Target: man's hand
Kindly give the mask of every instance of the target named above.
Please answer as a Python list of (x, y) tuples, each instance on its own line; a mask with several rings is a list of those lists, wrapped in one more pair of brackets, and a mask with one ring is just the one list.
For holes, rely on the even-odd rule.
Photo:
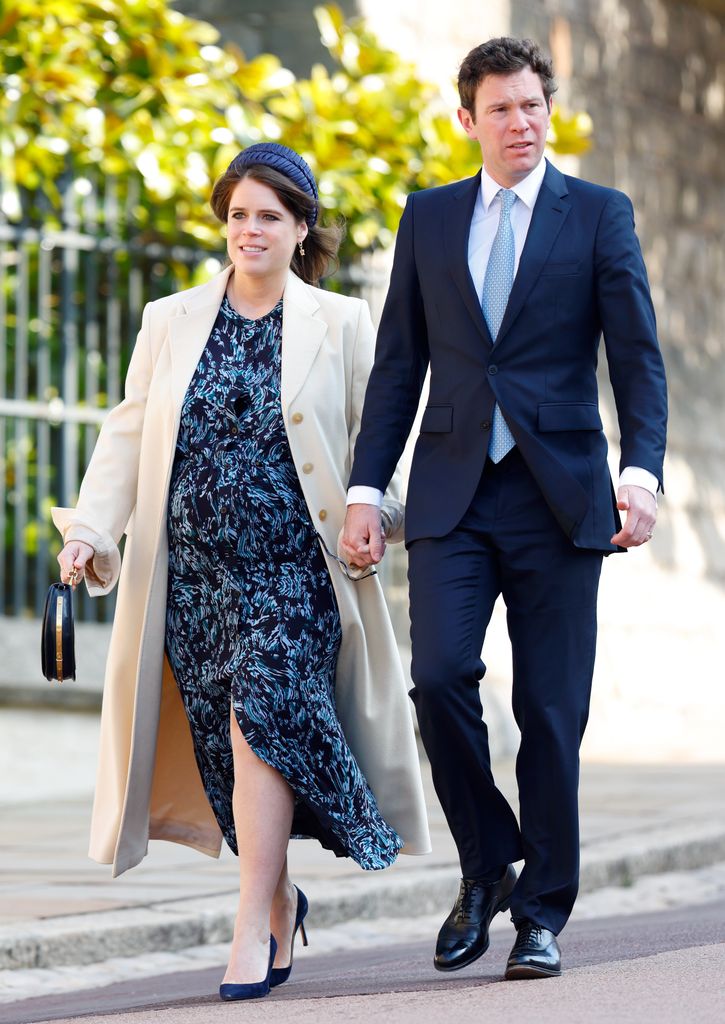
[(380, 508), (370, 504), (355, 503), (348, 506), (344, 524), (341, 545), (342, 551), (351, 568), (360, 569), (377, 564), (382, 559), (385, 549), (385, 541), (382, 529)]
[(655, 497), (645, 488), (633, 485), (625, 485), (618, 488), (617, 495), (617, 508), (621, 511), (626, 511), (626, 518), (621, 530), (610, 539), (612, 543), (625, 548), (642, 545), (651, 539), (657, 515), (657, 505)]

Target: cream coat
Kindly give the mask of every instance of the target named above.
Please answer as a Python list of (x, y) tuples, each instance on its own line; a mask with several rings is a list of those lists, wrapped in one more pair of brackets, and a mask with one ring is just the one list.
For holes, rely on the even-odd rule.
[[(105, 678), (98, 773), (89, 856), (121, 873), (144, 859), (149, 838), (177, 841), (218, 857), (222, 838), (200, 781), (185, 715), (164, 651), (168, 551), (166, 523), (169, 484), (183, 399), (213, 325), (231, 272), (231, 267), (206, 284), (147, 304), (128, 372), (124, 401), (107, 416), (74, 509), (53, 508), (53, 520), (67, 540), (85, 540), (96, 549), (86, 585), (93, 596), (107, 593), (120, 581)], [(374, 346), (374, 331), (366, 303), (310, 287), (290, 272), (283, 298), (281, 401), (290, 446), (312, 520), (330, 550), (335, 551), (345, 511), (346, 488)], [(430, 846), (412, 719), (397, 648), (377, 576), (352, 584), (326, 555), (341, 617), (343, 637), (336, 676), (337, 711), (349, 743), (375, 795), (384, 818), (404, 838), (404, 853), (428, 853)], [(398, 527), (403, 514), (399, 503), (386, 495), (387, 509)], [(117, 544), (127, 534), (122, 565)]]

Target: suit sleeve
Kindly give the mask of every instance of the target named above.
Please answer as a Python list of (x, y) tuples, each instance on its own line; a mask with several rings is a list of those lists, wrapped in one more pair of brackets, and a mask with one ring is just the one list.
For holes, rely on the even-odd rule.
[(618, 416), (621, 444), (620, 472), (626, 467), (640, 467), (655, 475), (662, 489), (667, 417), (667, 392), (664, 366), (657, 338), (655, 316), (645, 267), (635, 230), (632, 203), (623, 193), (613, 191), (602, 212), (597, 231), (595, 251), (597, 300), (602, 325), (610, 375)]
[(53, 521), (63, 536), (64, 544), (75, 539), (90, 544), (94, 549), (93, 565), (87, 571), (86, 575), (89, 592), (93, 595), (109, 592), (116, 582), (120, 569), (119, 542), (136, 503), (141, 437), (152, 368), (150, 345), (150, 304), (145, 307), (141, 326), (130, 362), (125, 384), (125, 398), (106, 417), (80, 488), (77, 506), (73, 508), (56, 507), (51, 510)]
[(414, 253), (414, 196), (409, 196), (399, 227), (390, 284), (379, 327), (373, 368), (367, 386), (360, 430), (356, 442), (350, 484), (375, 487), (384, 492), (393, 475), (404, 448), (414, 420), (429, 360), (427, 330)]
[[(353, 354), (352, 367), (349, 433), (349, 446), (350, 464), (354, 467), (354, 455), (360, 428), (364, 401), (375, 353), (375, 330), (367, 302), (361, 302)], [(402, 475), (400, 468), (396, 468), (382, 499), (382, 509), (387, 520), (386, 538), (392, 543), (403, 539), (404, 507), (401, 502)]]

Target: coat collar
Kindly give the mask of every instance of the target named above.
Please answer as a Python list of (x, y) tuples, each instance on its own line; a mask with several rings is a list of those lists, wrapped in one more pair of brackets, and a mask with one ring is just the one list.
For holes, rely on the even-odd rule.
[(230, 265), (206, 283), (179, 295), (181, 310), (169, 323), (172, 398), (174, 409), (178, 417), (188, 386), (210, 334), (226, 291), (227, 283), (233, 269)]
[[(181, 312), (170, 320), (169, 328), (172, 375), (172, 401), (178, 414), (190, 382), (210, 334), (226, 291), (227, 284), (233, 268), (229, 266), (205, 284), (180, 294)], [(283, 298), (282, 354), (282, 404), (284, 411), (300, 391), (327, 331), (327, 324), (319, 316), (320, 305), (313, 289), (290, 271), (286, 283)]]
[[(525, 244), (498, 337), (497, 345), (501, 343), (520, 311), (530, 291), (544, 266), (549, 253), (569, 211), (568, 190), (563, 174), (546, 160), (546, 170), (534, 209)], [(475, 205), (481, 186), (481, 172), (473, 177), (462, 181), (452, 190), (452, 201), (447, 210), (444, 230), (447, 256), (451, 272), (465, 304), (482, 336), (492, 345), (492, 341), (470, 273), (468, 263), (468, 238)]]

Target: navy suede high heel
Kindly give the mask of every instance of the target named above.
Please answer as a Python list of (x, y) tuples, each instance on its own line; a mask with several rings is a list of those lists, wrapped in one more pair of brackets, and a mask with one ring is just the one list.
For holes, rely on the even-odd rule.
[(264, 979), (258, 983), (240, 984), (228, 983), (220, 985), (219, 992), (220, 998), (225, 1001), (246, 1000), (266, 996), (270, 990), (270, 979), (273, 972), (272, 966), (276, 955), (277, 947), (276, 939), (270, 934), (270, 954), (267, 973)]
[(282, 984), (287, 981), (290, 975), (292, 967), (294, 944), (296, 934), (298, 929), (300, 930), (304, 947), (308, 945), (308, 941), (305, 927), (303, 922), (309, 908), (308, 900), (303, 892), (296, 885), (297, 895), (297, 906), (295, 918), (295, 925), (293, 933), (290, 951), (290, 962), (289, 966), (282, 968), (273, 968), (271, 972), (270, 981), (270, 987), (275, 987)]

